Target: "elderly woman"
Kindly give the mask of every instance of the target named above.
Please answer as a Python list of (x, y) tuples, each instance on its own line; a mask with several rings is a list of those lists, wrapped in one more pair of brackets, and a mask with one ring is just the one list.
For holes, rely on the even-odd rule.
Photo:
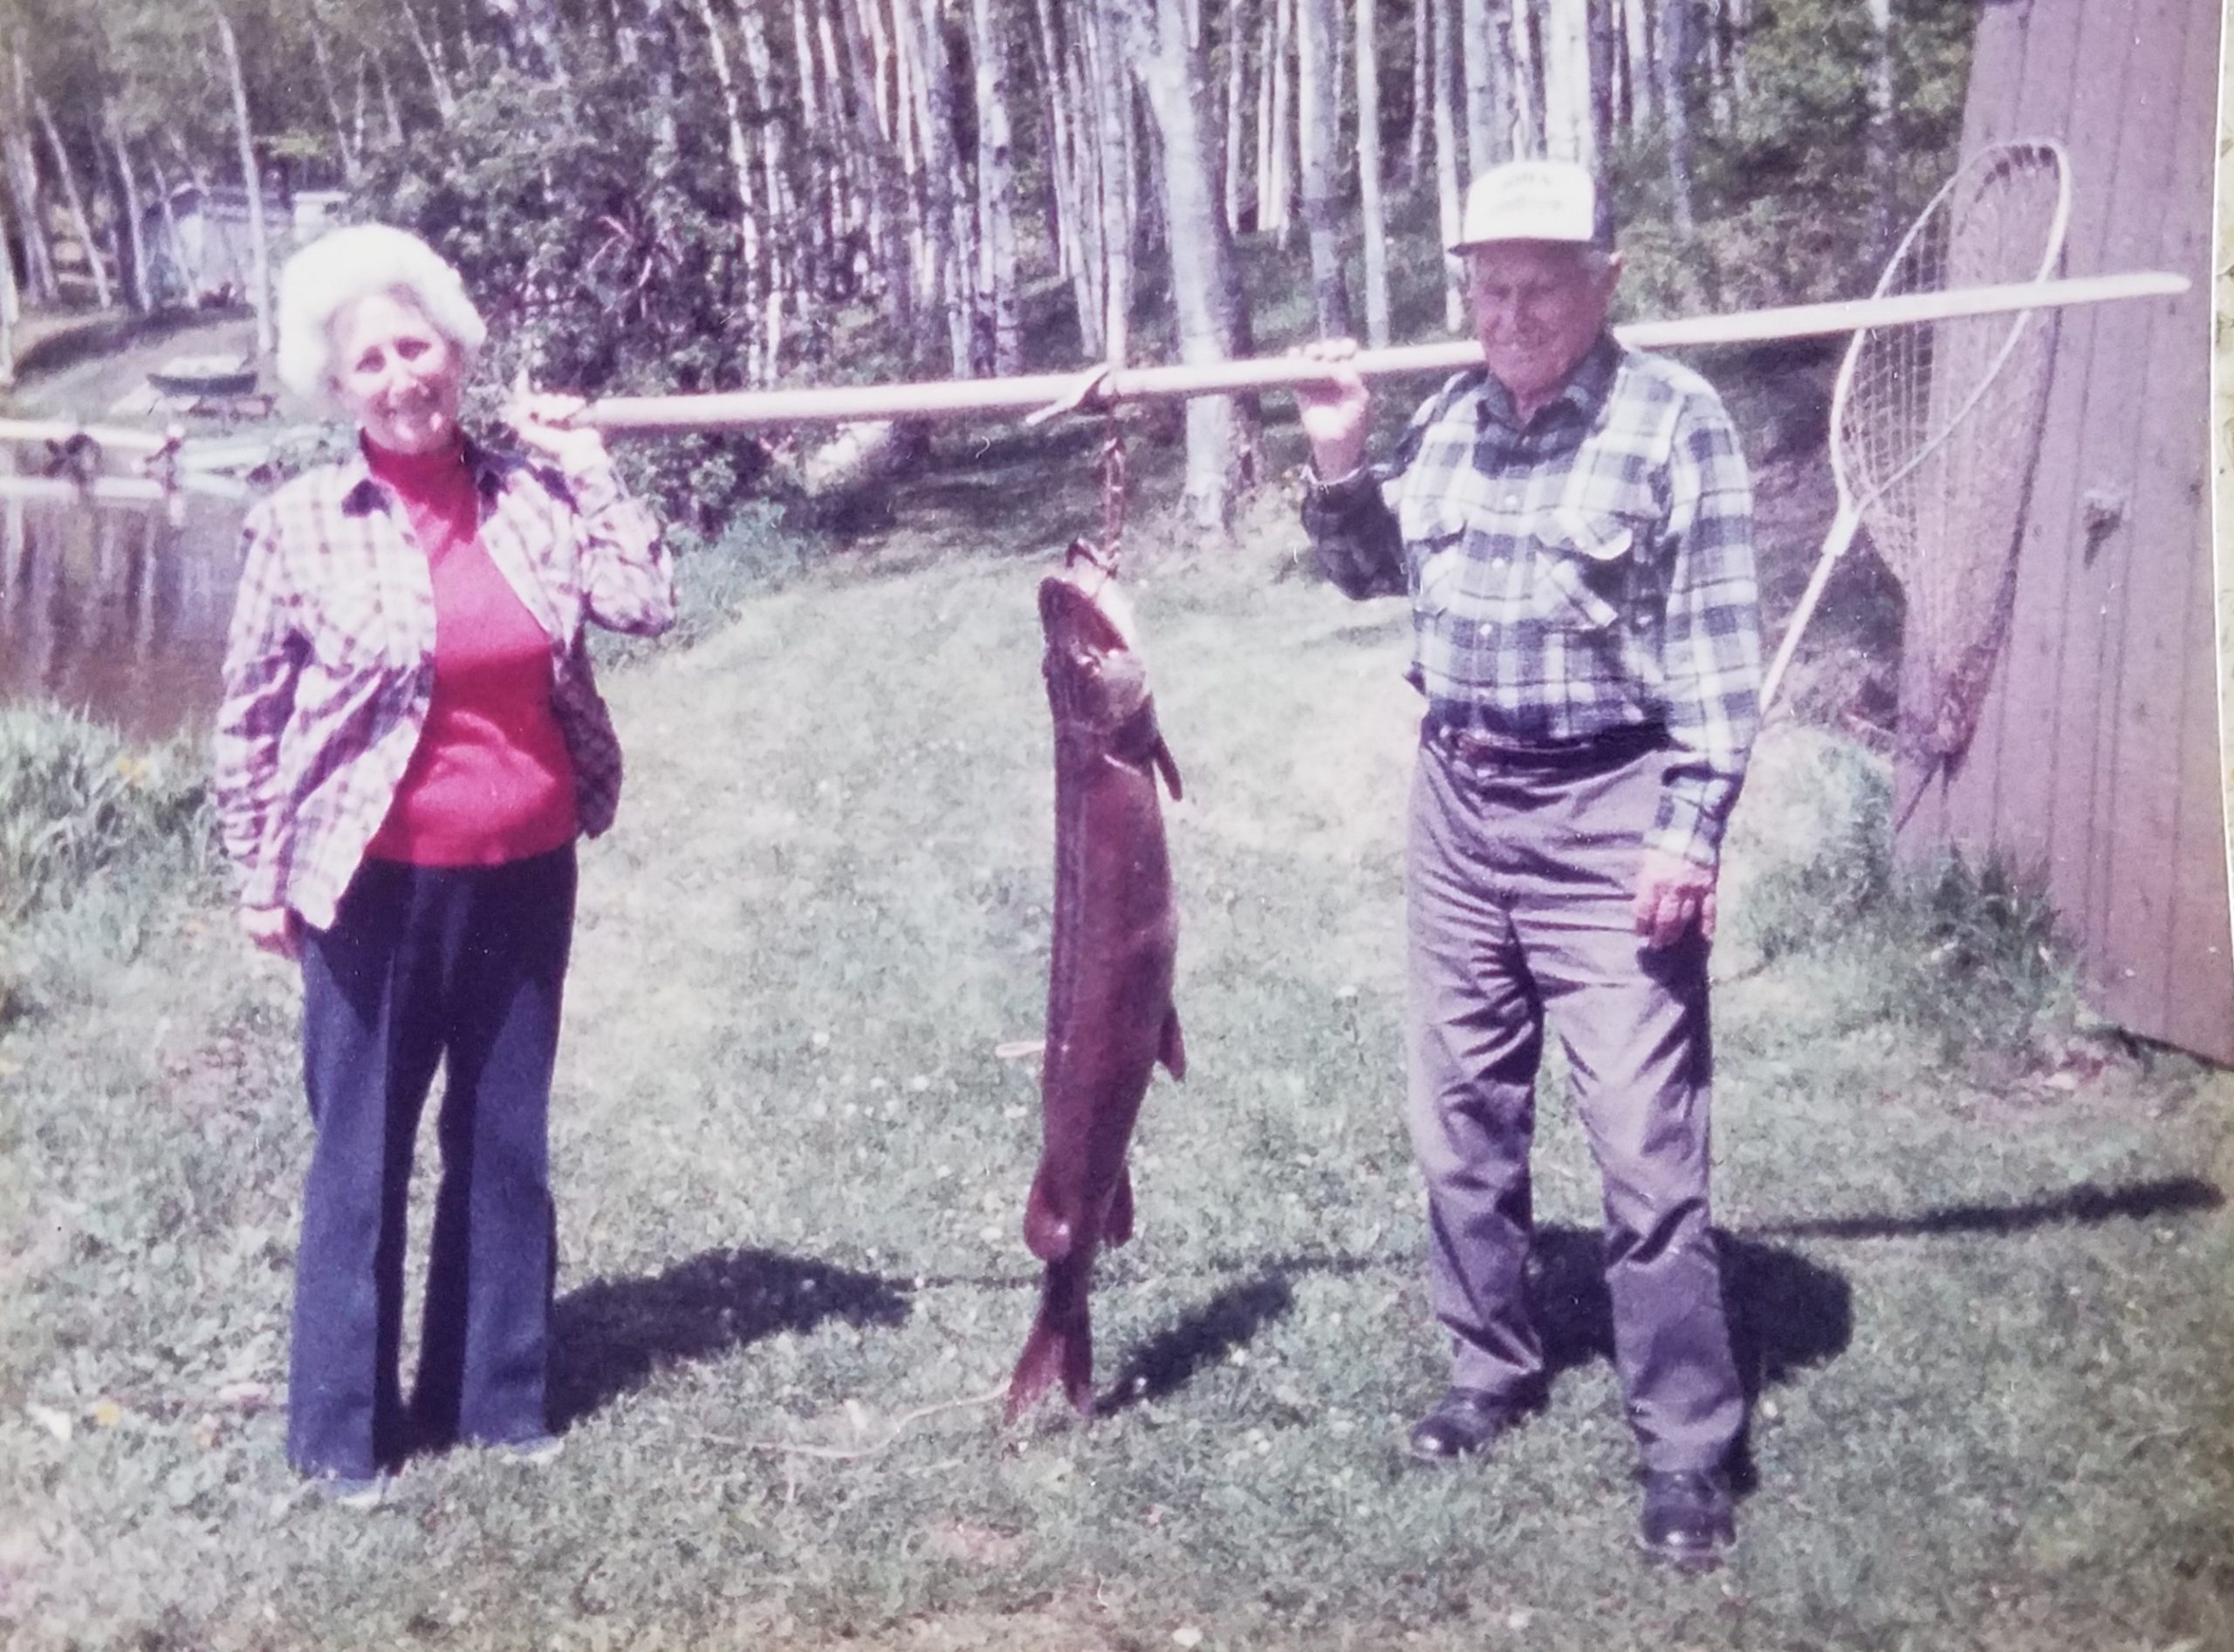
[[(296, 1273), (286, 1443), (291, 1462), (337, 1502), (376, 1503), (406, 1443), (478, 1443), (534, 1461), (555, 1450), (545, 1398), (556, 1224), (548, 1180), (547, 1117), (576, 888), (574, 840), (611, 824), (620, 778), (620, 751), (584, 646), (585, 622), (654, 634), (674, 617), (672, 571), (651, 515), (625, 493), (596, 433), (565, 428), (572, 400), (521, 394), (507, 417), (533, 459), (485, 449), (459, 428), (460, 394), (485, 332), (456, 272), (417, 237), (389, 227), (337, 230), (295, 255), (280, 278), (278, 374), (290, 388), (344, 412), (358, 427), (353, 455), (296, 479), (250, 511), (216, 744), (221, 838), (241, 878), (241, 923), (257, 947), (301, 963), (305, 1086), (314, 1132)], [(416, 1381), (407, 1409), (398, 1374), (408, 1185), (416, 1126), (438, 1064), (447, 1071), (438, 1128), (442, 1162)]]

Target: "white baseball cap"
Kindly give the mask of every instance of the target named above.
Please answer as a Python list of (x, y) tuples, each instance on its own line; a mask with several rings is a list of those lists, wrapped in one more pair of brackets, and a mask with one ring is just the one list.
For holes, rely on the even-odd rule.
[(1467, 193), (1459, 236), (1449, 250), (1456, 254), (1483, 244), (1518, 240), (1612, 245), (1611, 221), (1590, 171), (1577, 163), (1557, 161), (1519, 161), (1493, 166), (1474, 180)]

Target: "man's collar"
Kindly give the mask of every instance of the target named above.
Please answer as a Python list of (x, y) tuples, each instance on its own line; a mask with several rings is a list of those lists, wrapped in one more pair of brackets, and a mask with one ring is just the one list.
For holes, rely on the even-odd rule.
[[(1572, 372), (1559, 392), (1539, 408), (1528, 423), (1531, 428), (1548, 416), (1563, 420), (1572, 415), (1574, 421), (1586, 426), (1594, 423), (1608, 396), (1618, 368), (1621, 348), (1610, 332), (1603, 330)], [(1481, 416), (1493, 419), (1513, 430), (1522, 429), (1509, 391), (1493, 374), (1483, 372)]]

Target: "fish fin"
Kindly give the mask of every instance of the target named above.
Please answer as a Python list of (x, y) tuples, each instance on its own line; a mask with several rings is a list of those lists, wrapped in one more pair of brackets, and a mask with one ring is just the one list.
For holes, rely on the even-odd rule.
[(1046, 1196), (1044, 1176), (1036, 1176), (1028, 1197), (1023, 1229), (1030, 1252), (1044, 1262), (1053, 1263), (1066, 1258), (1074, 1247), (1073, 1225), (1056, 1213)]
[(1172, 799), (1175, 801), (1182, 799), (1183, 792), (1180, 775), (1174, 758), (1167, 744), (1160, 737), (1152, 754), (1153, 761), (1162, 777)]
[(1092, 1380), (1093, 1352), (1089, 1309), (1086, 1294), (1086, 1270), (1075, 1265), (1051, 1265), (1045, 1277), (1038, 1311), (1011, 1381), (1004, 1415), (1012, 1423), (1060, 1381), (1066, 1399), (1081, 1416), (1091, 1416), (1093, 1406)]
[(1186, 1055), (1182, 1030), (1175, 1005), (1168, 1006), (1161, 1035), (1159, 1058), (1174, 1080), (1184, 1080), (1186, 1067)]
[(1112, 1191), (1103, 1222), (1102, 1235), (1104, 1243), (1113, 1247), (1123, 1245), (1132, 1237), (1134, 1226), (1134, 1201), (1128, 1165), (1120, 1169), (1118, 1179)]

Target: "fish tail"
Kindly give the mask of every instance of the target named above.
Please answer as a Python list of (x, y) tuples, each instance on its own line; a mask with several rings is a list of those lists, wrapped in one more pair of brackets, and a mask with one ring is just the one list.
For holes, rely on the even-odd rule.
[(1084, 1286), (1086, 1269), (1072, 1263), (1051, 1264), (1045, 1277), (1038, 1312), (1011, 1380), (1005, 1410), (1007, 1420), (1015, 1422), (1059, 1381), (1069, 1403), (1082, 1416), (1090, 1416), (1093, 1409), (1093, 1352), (1090, 1313)]

